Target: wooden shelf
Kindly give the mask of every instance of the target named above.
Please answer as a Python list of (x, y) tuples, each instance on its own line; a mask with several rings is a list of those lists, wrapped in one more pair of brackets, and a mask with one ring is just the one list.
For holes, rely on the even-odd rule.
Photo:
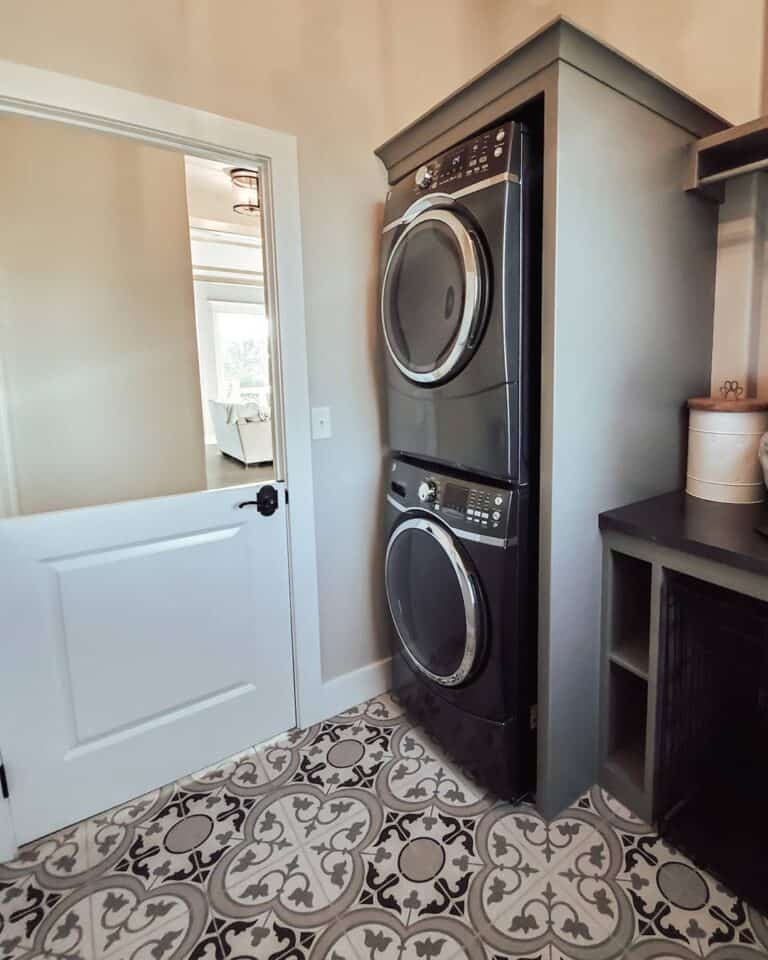
[(607, 595), (606, 619), (603, 626), (605, 663), (604, 667), (602, 756), (601, 783), (631, 808), (645, 816), (651, 807), (646, 788), (646, 734), (648, 723), (649, 669), (653, 568), (650, 562), (629, 552), (609, 547), (606, 554), (608, 576), (606, 583)]
[(609, 633), (608, 655), (611, 661), (645, 679), (648, 675), (650, 617), (650, 604), (652, 571), (650, 563), (632, 556), (615, 551), (612, 554), (613, 576), (611, 623)]
[(608, 766), (616, 774), (627, 779), (637, 790), (642, 791), (644, 787), (645, 761), (644, 753), (645, 749), (644, 738), (638, 738), (636, 741), (624, 744), (613, 751), (608, 755), (606, 762)]
[(648, 686), (646, 681), (622, 666), (612, 662), (609, 671), (609, 724), (606, 763), (617, 773), (623, 776), (637, 789), (643, 790), (645, 779), (645, 754)]
[(643, 637), (610, 652), (609, 657), (612, 663), (632, 673), (641, 679), (647, 681), (648, 677), (648, 650), (646, 637)]
[(768, 115), (711, 135), (697, 141), (691, 145), (690, 176), (686, 189), (699, 191), (719, 200), (724, 199), (723, 185), (727, 180), (768, 168)]

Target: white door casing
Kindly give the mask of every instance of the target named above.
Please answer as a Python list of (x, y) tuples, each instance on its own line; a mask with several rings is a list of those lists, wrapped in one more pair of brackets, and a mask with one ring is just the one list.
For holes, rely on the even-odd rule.
[[(293, 653), (297, 722), (303, 727), (324, 717), (324, 703), (320, 654), (315, 538), (296, 141), (293, 136), (128, 91), (0, 59), (0, 110), (64, 122), (128, 137), (211, 159), (258, 164), (261, 171), (269, 315), (275, 324), (273, 393), (278, 425), (275, 438), (279, 480), (290, 479), (290, 513), (281, 502), (278, 522), (285, 525), (292, 636), (286, 640)], [(35, 594), (44, 612), (14, 602), (14, 615), (22, 618), (18, 635), (45, 623), (49, 633), (36, 634), (38, 643), (50, 642), (54, 625), (60, 631), (56, 657), (73, 660), (73, 681), (84, 690), (82, 706), (69, 706), (70, 750), (82, 764), (111, 736), (115, 744), (137, 742), (170, 708), (157, 691), (134, 710), (123, 696), (112, 705), (89, 677), (88, 654), (109, 614), (105, 605), (83, 609), (83, 591), (99, 585), (136, 620), (122, 593), (115, 571), (140, 556), (173, 579), (175, 568), (168, 558), (189, 563), (202, 574), (203, 555), (242, 559), (245, 542), (255, 544), (250, 526), (267, 518), (232, 518), (233, 501), (255, 498), (255, 486), (217, 491), (0, 521), (0, 551), (21, 548), (28, 531), (25, 562), (13, 571), (21, 596)], [(11, 786), (11, 811), (20, 843), (29, 836), (17, 823), (13, 805), (14, 783), (25, 777), (30, 758), (21, 759), (8, 741), (20, 720), (9, 708), (0, 711), (0, 743)], [(11, 704), (17, 676), (19, 645), (0, 643), (0, 701)], [(224, 670), (216, 679), (224, 693), (215, 708), (222, 716), (250, 699)], [(43, 658), (36, 665), (64, 708), (66, 691), (49, 676), (53, 666)], [(0, 813), (0, 851), (13, 845), (4, 806)], [(46, 718), (46, 703), (38, 697), (38, 729), (58, 723), (52, 713)], [(190, 712), (194, 695), (180, 685), (173, 695), (188, 699), (175, 709)], [(178, 608), (168, 621), (176, 630), (185, 618)], [(58, 532), (52, 540), (41, 533), (48, 520)], [(240, 623), (234, 611), (228, 611), (230, 629)], [(230, 638), (229, 655), (238, 653), (237, 638)], [(225, 584), (216, 580), (219, 601), (226, 593)], [(30, 585), (34, 579), (47, 583), (47, 592)], [(56, 614), (52, 597), (66, 597)], [(26, 533), (13, 548), (17, 533), (23, 528)], [(190, 757), (178, 766), (186, 766), (198, 763)], [(91, 521), (98, 513), (103, 531)], [(57, 731), (58, 750), (65, 743)], [(11, 624), (4, 617), (3, 634)], [(202, 616), (199, 597), (193, 600)]]
[(2, 265), (0, 265), (0, 519), (15, 516), (18, 512), (18, 501), (15, 470), (8, 404), (4, 355), (6, 308), (1, 293), (4, 286)]

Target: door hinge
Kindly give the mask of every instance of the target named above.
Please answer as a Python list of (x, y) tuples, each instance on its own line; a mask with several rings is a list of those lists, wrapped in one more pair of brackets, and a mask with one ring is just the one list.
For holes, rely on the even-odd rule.
[(9, 799), (9, 793), (6, 772), (4, 764), (0, 764), (0, 796), (4, 799)]
[(532, 731), (537, 729), (537, 715), (538, 713), (537, 704), (535, 704), (530, 707), (529, 716), (529, 720), (530, 728)]
[(287, 488), (285, 488), (285, 500), (286, 506), (289, 502), (289, 492)]

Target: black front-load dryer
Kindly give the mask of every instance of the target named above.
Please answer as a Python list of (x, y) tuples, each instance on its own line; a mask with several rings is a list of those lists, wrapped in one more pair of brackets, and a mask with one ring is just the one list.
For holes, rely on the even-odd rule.
[(523, 484), (529, 481), (535, 398), (538, 392), (537, 253), (539, 163), (535, 138), (519, 123), (506, 121), (438, 156), (393, 186), (386, 200), (381, 252), (380, 312), (387, 368), (389, 446), (393, 451), (489, 477)]
[(385, 588), (393, 629), (393, 692), (411, 714), (435, 736), (464, 768), (498, 796), (513, 800), (535, 788), (536, 618), (535, 560), (530, 543), (534, 529), (526, 489), (490, 485), (394, 458), (388, 477)]

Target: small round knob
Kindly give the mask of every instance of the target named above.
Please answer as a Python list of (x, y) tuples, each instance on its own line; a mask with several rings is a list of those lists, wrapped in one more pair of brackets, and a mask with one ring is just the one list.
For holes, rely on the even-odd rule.
[(437, 494), (437, 486), (435, 482), (431, 480), (424, 480), (419, 485), (417, 493), (420, 501), (424, 503), (431, 503), (435, 501)]
[(432, 182), (434, 174), (431, 168), (427, 165), (423, 165), (417, 169), (415, 176), (415, 184), (421, 189), (426, 189)]

